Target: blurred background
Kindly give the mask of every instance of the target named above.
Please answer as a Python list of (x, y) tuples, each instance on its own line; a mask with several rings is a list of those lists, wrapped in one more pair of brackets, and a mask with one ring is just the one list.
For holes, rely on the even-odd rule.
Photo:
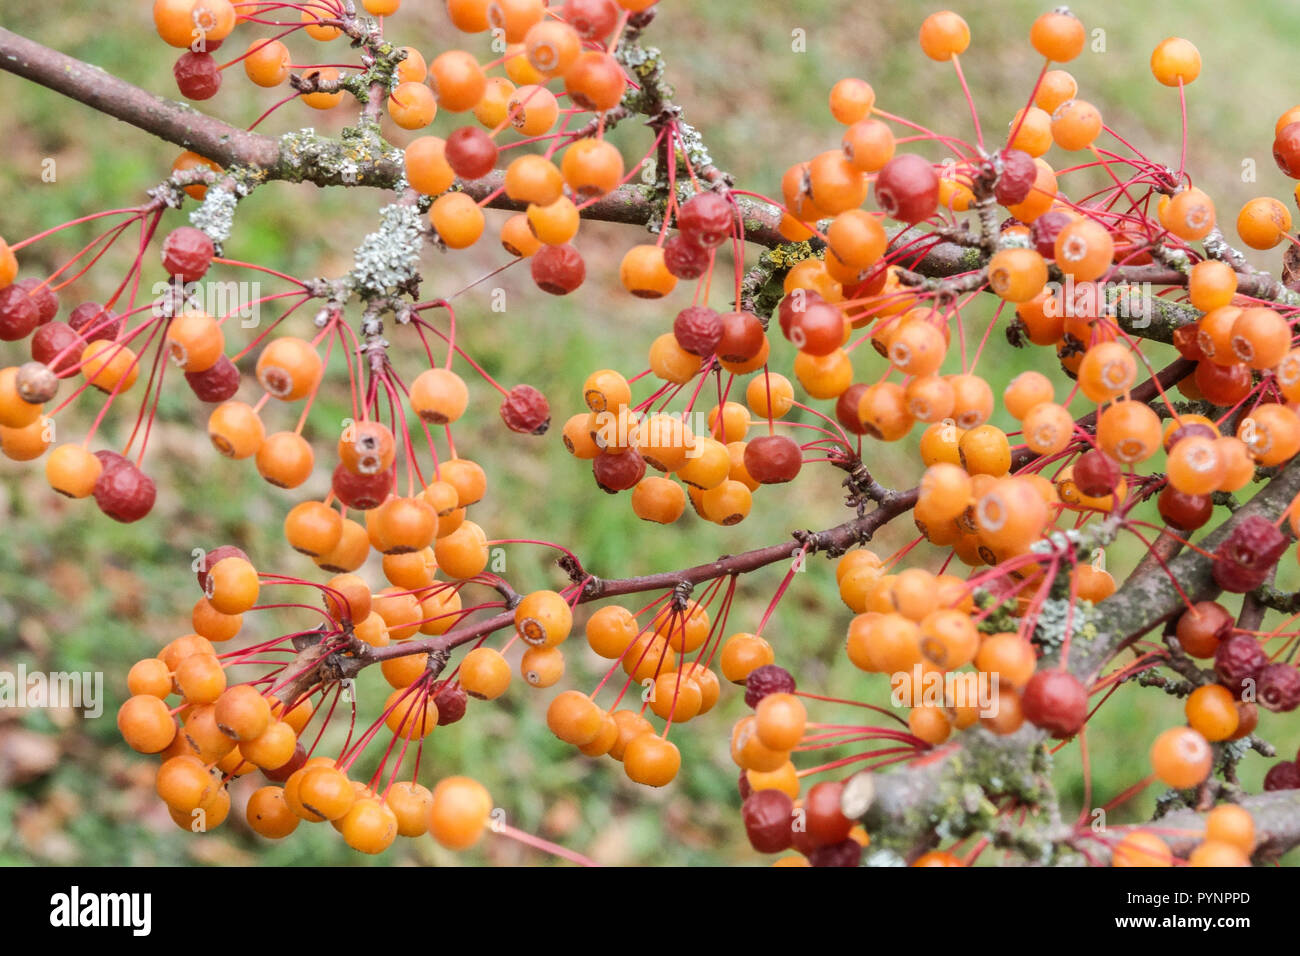
[[(463, 855), (445, 852), (429, 839), (401, 840), (375, 859), (354, 854), (329, 827), (305, 827), (274, 845), (251, 834), (241, 815), (252, 778), (235, 787), (235, 809), (225, 827), (201, 836), (180, 832), (153, 793), (153, 762), (126, 749), (113, 724), (129, 666), (189, 629), (189, 611), (197, 595), (190, 550), (234, 542), (264, 570), (323, 579), (309, 560), (283, 545), (280, 522), (291, 504), (327, 487), (324, 473), (293, 494), (263, 484), (250, 463), (220, 459), (205, 438), (206, 410), (172, 375), (162, 399), (144, 467), (160, 488), (156, 508), (140, 523), (125, 527), (47, 490), (40, 463), (0, 463), (0, 670), (102, 671), (105, 716), (91, 721), (70, 710), (0, 710), (0, 861), (9, 864), (546, 864), (552, 859), (492, 835)], [(541, 439), (501, 429), (495, 391), (462, 367), (475, 403), (456, 429), (459, 451), (486, 467), (490, 492), (471, 514), (490, 536), (548, 539), (572, 546), (594, 574), (617, 577), (685, 566), (784, 539), (793, 528), (823, 528), (845, 519), (838, 471), (810, 466), (793, 485), (761, 489), (748, 521), (726, 530), (687, 516), (671, 527), (646, 526), (633, 516), (627, 496), (605, 496), (560, 444), (559, 426), (582, 407), (581, 382), (595, 368), (641, 372), (649, 344), (691, 298), (686, 284), (658, 303), (632, 299), (617, 286), (617, 264), (627, 246), (644, 238), (634, 228), (585, 223), (576, 242), (587, 261), (587, 284), (565, 299), (537, 293), (524, 268), (511, 268), (457, 298), (459, 343), (504, 385), (527, 381), (549, 395), (555, 427)], [(710, 4), (665, 0), (643, 42), (662, 48), (686, 120), (703, 131), (715, 161), (747, 189), (775, 195), (785, 167), (839, 143), (840, 130), (825, 106), (830, 84), (852, 74), (872, 82), (881, 108), (970, 140), (972, 123), (952, 70), (921, 55), (915, 33), (933, 3), (827, 0)], [(420, 770), (423, 783), (463, 772), (481, 779), (512, 824), (612, 864), (757, 864), (739, 823), (736, 774), (726, 746), (744, 696), (729, 685), (714, 712), (673, 730), (685, 762), (677, 782), (660, 792), (634, 786), (612, 760), (589, 760), (552, 738), (542, 716), (556, 690), (594, 687), (604, 668), (581, 637), (583, 614), (566, 649), (568, 673), (553, 691), (534, 691), (518, 680), (495, 705), (472, 702), (468, 719), (431, 735)], [(1173, 32), (1200, 46), (1204, 71), (1188, 91), (1188, 167), (1229, 228), (1242, 201), (1263, 194), (1292, 198), (1270, 155), (1274, 118), (1300, 99), (1284, 68), (1300, 40), (1300, 21), (1286, 0), (1264, 0), (1230, 9), (1212, 0), (1142, 4), (1100, 0), (1071, 5), (1091, 32), (1091, 46), (1069, 68), (1109, 125), (1153, 159), (1177, 165), (1180, 131), (1178, 92), (1157, 85), (1146, 66), (1153, 46)], [(0, 172), (0, 231), (10, 242), (95, 211), (132, 205), (166, 176), (178, 149), (10, 75), (0, 73), (0, 126), (6, 133)], [(242, 203), (225, 255), (303, 277), (342, 275), (387, 195), (274, 183)], [(172, 98), (174, 51), (156, 38), (146, 0), (99, 6), (71, 0), (0, 0), (0, 24)], [(764, 632), (805, 691), (881, 703), (889, 696), (885, 677), (856, 672), (841, 651), (850, 613), (838, 599), (832, 562), (817, 557), (795, 580)], [(1159, 731), (1182, 720), (1180, 701), (1126, 684), (1088, 726), (1091, 796), (1086, 796), (1078, 744), (1062, 749), (1055, 776), (1067, 812), (1102, 805), (1148, 774), (1147, 747)], [(1028, 27), (1047, 2), (953, 0), (974, 34), (963, 61), (986, 134), (995, 139), (1028, 96), (1040, 64), (1028, 42)], [(453, 294), (509, 260), (493, 237), (507, 214), (489, 212), (488, 233), (471, 251), (422, 256), (425, 298)], [(493, 60), (486, 35), (464, 37), (449, 27), (440, 1), (406, 0), (387, 34), (432, 56), (456, 45)], [(1023, 368), (1040, 367), (1066, 385), (1048, 350), (1013, 350), (995, 328), (977, 368), (998, 391)], [(253, 87), (237, 66), (204, 110), (244, 126), (285, 94)], [(62, 294), (62, 309), (110, 296), (133, 255), (121, 244)], [(867, 464), (887, 485), (910, 486), (919, 477), (918, 431), (902, 444), (869, 446)], [(743, 580), (727, 631), (755, 629), (785, 569), (776, 566)], [(324, 449), (349, 409), (338, 353), (306, 434)], [(78, 226), (22, 252), (22, 275), (46, 275), (96, 234)], [(521, 589), (559, 586), (563, 580), (542, 548), (509, 546), (507, 576)], [(258, 127), (271, 134), (308, 126), (335, 133), (355, 115), (347, 106), (323, 114), (291, 102)], [(246, 616), (244, 640), (266, 639), (311, 624), (288, 613)], [(409, 379), (425, 359), (409, 330), (390, 330), (396, 364)], [(1294, 720), (1265, 712), (1259, 729), (1289, 755), (1300, 742)], [(346, 62), (349, 48), (290, 39), (296, 62)], [(373, 668), (358, 681), (362, 718), (377, 714), (388, 687)], [(627, 122), (613, 134), (630, 166), (651, 144), (647, 129)], [(125, 400), (104, 421), (101, 440), (122, 446), (137, 408)], [(59, 419), (60, 440), (83, 436), (95, 410), (85, 401)], [(1149, 817), (1158, 791), (1152, 787), (1110, 815), (1111, 823)], [(244, 24), (216, 55), (224, 63), (271, 29)], [(1106, 556), (1117, 578), (1137, 560), (1141, 546), (1125, 539)], [(910, 522), (882, 532), (875, 546), (883, 555), (911, 542)], [(1253, 753), (1239, 767), (1243, 785), (1256, 790), (1269, 763)], [(873, 380), (885, 366), (869, 348), (854, 353), (858, 379)], [(973, 346), (992, 316), (992, 306), (977, 302), (966, 315)], [(267, 431), (292, 428), (299, 410), (270, 406)], [(830, 703), (812, 710), (813, 720), (842, 721), (856, 712)], [(777, 340), (773, 368), (792, 377), (790, 346)], [(145, 284), (164, 279), (154, 249), (145, 257)], [(923, 544), (913, 560), (936, 571), (942, 556)], [(444, 113), (431, 130), (442, 136), (468, 119)], [(26, 343), (1, 349), (5, 365), (25, 359)], [(281, 328), (302, 335), (311, 328), (305, 311)], [(161, 233), (184, 222), (188, 206), (165, 217)], [(490, 311), (494, 289), (505, 290), (506, 312)], [(1074, 161), (1055, 148), (1047, 157), (1059, 170)], [(214, 269), (212, 278), (246, 279), (237, 269)], [(323, 747), (340, 744), (346, 726), (328, 732)], [(1153, 346), (1149, 358), (1159, 368), (1170, 350)], [(56, 181), (42, 181), (45, 160), (55, 161)], [(374, 564), (366, 571), (376, 589), (385, 583)], [(252, 333), (227, 327), (229, 345)], [(726, 306), (725, 280), (710, 304)], [(385, 126), (395, 144), (412, 135)], [(1256, 265), (1278, 270), (1267, 254)]]

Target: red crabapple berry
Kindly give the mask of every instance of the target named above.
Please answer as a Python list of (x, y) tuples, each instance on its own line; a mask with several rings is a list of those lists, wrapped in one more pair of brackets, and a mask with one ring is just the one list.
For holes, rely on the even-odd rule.
[(1088, 710), (1088, 694), (1078, 678), (1067, 671), (1050, 669), (1036, 672), (1021, 693), (1021, 707), (1025, 718), (1035, 725), (1050, 732), (1055, 738), (1062, 739), (1074, 736), (1082, 727), (1086, 719)]
[(1213, 499), (1207, 495), (1192, 495), (1181, 492), (1167, 484), (1157, 498), (1157, 507), (1161, 516), (1169, 526), (1182, 531), (1193, 531), (1205, 525), (1213, 515)]
[(36, 303), (24, 290), (15, 283), (0, 290), (0, 340), (9, 341), (16, 341), (26, 338), (40, 323), (40, 313)]
[(808, 860), (813, 867), (856, 867), (860, 865), (863, 847), (856, 839), (847, 838), (839, 842), (821, 847), (812, 851), (808, 856)]
[(206, 100), (215, 95), (221, 87), (222, 73), (211, 53), (187, 51), (178, 58), (173, 68), (173, 72), (180, 93), (189, 100)]
[(593, 461), (593, 473), (598, 486), (603, 490), (611, 494), (632, 488), (645, 476), (646, 464), (640, 453), (634, 448), (629, 448), (620, 452), (611, 454), (607, 453), (598, 455)]
[(1119, 483), (1121, 475), (1120, 465), (1101, 449), (1092, 449), (1080, 455), (1073, 468), (1073, 479), (1081, 494), (1090, 497), (1104, 497), (1112, 493)]
[(230, 400), (237, 393), (240, 382), (240, 373), (237, 367), (229, 357), (222, 355), (214, 365), (201, 372), (184, 372), (185, 380), (199, 400), (206, 403), (220, 403)]
[(110, 341), (117, 338), (123, 327), (124, 321), (110, 310), (97, 303), (87, 302), (75, 307), (69, 315), (68, 324), (85, 339), (87, 343), (102, 340)]
[(744, 464), (751, 477), (762, 484), (773, 484), (791, 481), (799, 473), (802, 463), (802, 455), (798, 445), (790, 438), (780, 435), (768, 435), (758, 437), (748, 442), (744, 452)]
[(1263, 790), (1270, 791), (1300, 789), (1300, 765), (1290, 761), (1281, 761), (1269, 769), (1263, 781)]
[(38, 323), (42, 325), (53, 320), (58, 313), (59, 303), (58, 295), (48, 282), (34, 277), (29, 277), (16, 281), (13, 285), (26, 291), (36, 305), (38, 312)]
[(1240, 693), (1246, 681), (1256, 680), (1261, 671), (1269, 664), (1267, 655), (1255, 638), (1245, 634), (1235, 634), (1221, 641), (1214, 655), (1214, 669), (1221, 682), (1235, 693)]
[(1035, 249), (1045, 258), (1050, 259), (1054, 257), (1056, 239), (1061, 230), (1075, 219), (1069, 214), (1059, 210), (1051, 210), (1036, 218), (1030, 228), (1030, 237)]
[(525, 434), (543, 435), (548, 430), (550, 422), (550, 413), (549, 404), (544, 394), (530, 385), (522, 384), (513, 387), (504, 398), (500, 407), (500, 415), (505, 424), (513, 431)]
[(134, 465), (127, 461), (115, 467), (104, 467), (94, 485), (93, 494), (97, 505), (104, 514), (117, 521), (127, 523), (138, 521), (149, 513), (156, 499), (156, 487), (154, 482)]
[(754, 709), (763, 698), (774, 693), (794, 693), (797, 685), (793, 676), (784, 668), (774, 664), (767, 664), (754, 669), (746, 679), (745, 704)]
[(467, 709), (468, 696), (462, 685), (444, 680), (439, 680), (430, 687), (429, 699), (438, 708), (438, 725), (443, 726), (458, 722), (464, 715)]
[(741, 811), (747, 837), (755, 850), (762, 853), (775, 853), (789, 848), (792, 840), (791, 825), (793, 814), (793, 801), (786, 793), (775, 789), (765, 789), (751, 792), (745, 799)]
[(710, 257), (709, 250), (696, 244), (683, 233), (670, 237), (663, 246), (664, 264), (668, 271), (677, 278), (687, 280), (695, 280), (704, 275), (708, 268)]
[(476, 126), (463, 126), (453, 131), (447, 136), (444, 148), (444, 156), (447, 163), (458, 177), (468, 180), (475, 180), (486, 176), (496, 165), (499, 149), (488, 133)]
[(195, 227), (183, 226), (172, 231), (163, 242), (161, 253), (162, 263), (169, 276), (177, 277), (185, 284), (197, 281), (207, 272), (215, 252), (214, 244), (207, 234)]
[(889, 217), (911, 225), (929, 218), (937, 211), (940, 184), (938, 174), (930, 162), (915, 154), (906, 153), (895, 156), (880, 170), (875, 185), (875, 196), (878, 205)]
[(735, 213), (729, 201), (720, 194), (713, 192), (704, 192), (696, 195), (681, 206), (678, 213), (677, 225), (682, 235), (694, 244), (705, 249), (716, 248), (730, 237)]
[(1258, 515), (1251, 515), (1238, 523), (1214, 552), (1213, 579), (1225, 590), (1235, 593), (1245, 593), (1261, 585), (1288, 545), (1287, 537), (1268, 520)]
[(1030, 155), (1021, 150), (1013, 148), (1006, 148), (1001, 152), (1002, 170), (994, 186), (994, 194), (997, 202), (1004, 206), (1011, 206), (1021, 203), (1028, 197), (1037, 177), (1038, 167)]
[(1266, 665), (1259, 672), (1257, 678), (1257, 697), (1259, 704), (1272, 712), (1290, 712), (1300, 705), (1300, 671), (1292, 664), (1278, 662)]
[(690, 306), (681, 310), (673, 321), (673, 334), (678, 344), (683, 350), (704, 358), (713, 354), (722, 338), (723, 329), (720, 314), (706, 306)]
[(530, 258), (531, 273), (535, 283), (542, 291), (555, 295), (565, 295), (580, 287), (585, 278), (585, 263), (580, 253), (571, 244), (545, 245)]
[(371, 474), (362, 474), (353, 471), (340, 462), (333, 474), (331, 487), (338, 499), (346, 506), (357, 510), (366, 511), (376, 508), (385, 501), (392, 492), (394, 485), (394, 472), (392, 468)]

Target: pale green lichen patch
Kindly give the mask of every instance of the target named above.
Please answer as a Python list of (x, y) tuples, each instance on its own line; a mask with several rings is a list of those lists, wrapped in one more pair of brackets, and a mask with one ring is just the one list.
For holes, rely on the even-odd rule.
[(404, 204), (391, 204), (380, 210), (381, 220), (380, 228), (366, 236), (354, 253), (355, 263), (351, 276), (352, 285), (365, 296), (394, 296), (416, 278), (422, 242), (422, 219), (416, 207)]
[(190, 214), (189, 218), (192, 225), (205, 233), (219, 249), (232, 232), (235, 211), (240, 197), (220, 184), (208, 187), (203, 201)]

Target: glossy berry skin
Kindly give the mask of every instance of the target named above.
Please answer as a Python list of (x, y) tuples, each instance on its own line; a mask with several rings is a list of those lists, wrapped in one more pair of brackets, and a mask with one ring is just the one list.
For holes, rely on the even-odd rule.
[(1215, 582), (1225, 590), (1235, 593), (1244, 593), (1262, 585), (1288, 545), (1288, 538), (1268, 520), (1258, 515), (1251, 515), (1238, 523), (1215, 551), (1215, 560), (1212, 567)]
[(1290, 712), (1300, 705), (1300, 671), (1292, 664), (1278, 662), (1266, 665), (1259, 671), (1257, 679), (1257, 698), (1260, 705), (1271, 711), (1278, 712)]
[(1089, 497), (1104, 497), (1112, 493), (1119, 483), (1121, 475), (1120, 465), (1100, 449), (1092, 449), (1080, 455), (1073, 468), (1073, 479), (1080, 492)]
[(447, 163), (459, 178), (470, 180), (479, 179), (487, 175), (496, 165), (499, 151), (497, 146), (488, 133), (476, 126), (463, 126), (453, 131), (447, 136), (444, 148), (444, 155)]
[(1269, 663), (1267, 655), (1256, 639), (1249, 635), (1237, 634), (1222, 640), (1214, 656), (1214, 669), (1221, 682), (1235, 693), (1241, 692), (1245, 681), (1257, 680), (1260, 673)]
[(839, 842), (813, 850), (808, 856), (808, 860), (813, 867), (856, 867), (860, 865), (863, 847), (855, 839), (849, 838)]
[(1063, 739), (1073, 736), (1082, 728), (1088, 714), (1088, 696), (1085, 688), (1075, 676), (1066, 671), (1052, 669), (1036, 672), (1022, 691), (1021, 704), (1025, 718), (1035, 725), (1048, 731), (1057, 739)]
[(1037, 165), (1029, 154), (1021, 150), (1013, 148), (1005, 148), (1001, 153), (1003, 169), (994, 186), (994, 194), (998, 203), (1004, 206), (1011, 206), (1023, 202), (1029, 195), (1037, 176)]
[(939, 192), (939, 177), (932, 164), (917, 154), (898, 154), (880, 170), (874, 188), (877, 205), (891, 218), (911, 225), (928, 218), (937, 211)]
[(451, 683), (446, 680), (440, 680), (431, 686), (429, 698), (437, 707), (439, 726), (455, 723), (463, 718), (467, 709), (468, 695), (459, 683)]
[(550, 422), (550, 413), (549, 404), (544, 394), (530, 385), (521, 384), (513, 387), (504, 398), (500, 407), (501, 418), (512, 431), (526, 434), (543, 435), (548, 430)]
[(67, 367), (79, 357), (86, 343), (70, 326), (62, 322), (51, 322), (39, 326), (31, 337), (30, 348), (32, 359), (49, 366), (61, 352), (64, 356), (60, 361), (60, 366)]
[(97, 505), (104, 514), (122, 523), (132, 523), (146, 516), (153, 507), (156, 497), (156, 487), (153, 481), (131, 463), (127, 462), (113, 467), (104, 467), (94, 485), (93, 494)]
[(201, 372), (184, 372), (186, 382), (199, 400), (208, 403), (221, 403), (232, 399), (238, 390), (240, 382), (240, 371), (230, 358), (224, 355), (212, 366)]
[(180, 93), (189, 100), (206, 100), (215, 95), (221, 87), (222, 75), (214, 58), (210, 53), (188, 51), (180, 55), (173, 68), (173, 73)]
[(790, 438), (780, 435), (764, 435), (749, 441), (744, 452), (744, 464), (751, 477), (762, 484), (773, 484), (791, 481), (801, 470), (802, 454), (797, 444)]
[(585, 278), (585, 263), (580, 253), (570, 243), (560, 245), (545, 245), (530, 258), (531, 273), (535, 283), (541, 290), (554, 295), (565, 295), (580, 287)]
[(1213, 502), (1211, 496), (1186, 494), (1167, 485), (1158, 496), (1157, 505), (1160, 515), (1169, 526), (1182, 531), (1193, 531), (1205, 525), (1213, 515)]
[(741, 813), (747, 836), (754, 849), (762, 853), (775, 853), (789, 848), (792, 840), (791, 821), (793, 814), (793, 802), (786, 793), (772, 788), (752, 792), (745, 798)]
[(784, 668), (774, 664), (767, 664), (752, 670), (746, 679), (745, 704), (753, 709), (764, 697), (774, 693), (794, 693), (796, 686), (795, 678)]
[(831, 846), (848, 839), (854, 821), (843, 815), (841, 808), (841, 800), (843, 785), (841, 781), (823, 781), (810, 788), (804, 800), (805, 821), (806, 831), (804, 842), (815, 847)]
[(693, 197), (681, 206), (678, 215), (678, 227), (683, 235), (697, 246), (707, 249), (718, 247), (730, 237), (735, 213), (730, 203), (720, 193), (704, 192)]
[(1289, 761), (1281, 761), (1269, 769), (1263, 781), (1263, 790), (1268, 791), (1300, 789), (1300, 765)]
[(213, 241), (201, 230), (187, 225), (171, 231), (164, 241), (161, 252), (163, 266), (169, 276), (178, 277), (184, 283), (196, 282), (207, 272), (215, 252)]
[(673, 333), (679, 346), (689, 353), (703, 357), (712, 356), (722, 337), (722, 326), (720, 314), (706, 306), (690, 306), (681, 310), (673, 321)]
[(720, 317), (722, 335), (717, 347), (718, 357), (724, 361), (741, 363), (755, 357), (763, 348), (765, 337), (761, 322), (752, 312), (743, 311), (724, 312)]
[(1286, 176), (1295, 179), (1300, 179), (1300, 122), (1294, 122), (1285, 126), (1277, 132), (1273, 146), (1273, 156), (1278, 167)]
[(680, 279), (691, 280), (697, 279), (704, 275), (708, 268), (710, 257), (710, 250), (696, 244), (685, 233), (671, 236), (664, 244), (664, 265), (670, 273)]
[(598, 455), (593, 461), (593, 471), (598, 487), (611, 494), (632, 488), (645, 476), (646, 464), (640, 453), (633, 447), (617, 453)]

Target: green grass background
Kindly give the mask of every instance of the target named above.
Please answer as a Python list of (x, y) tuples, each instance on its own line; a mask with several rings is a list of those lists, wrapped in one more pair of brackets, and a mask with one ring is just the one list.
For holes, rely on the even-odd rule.
[[(250, 464), (219, 459), (204, 437), (205, 410), (173, 380), (163, 396), (146, 466), (161, 489), (153, 515), (125, 528), (47, 491), (38, 465), (0, 464), (0, 669), (99, 670), (105, 677), (106, 717), (92, 722), (60, 711), (0, 711), (0, 862), (129, 865), (155, 863), (546, 863), (550, 859), (497, 838), (457, 857), (426, 840), (401, 841), (374, 860), (350, 853), (332, 829), (306, 826), (278, 845), (254, 837), (236, 812), (225, 828), (199, 838), (177, 831), (152, 793), (152, 764), (124, 748), (112, 720), (130, 664), (186, 630), (195, 591), (190, 549), (236, 542), (264, 568), (310, 576), (316, 569), (280, 542), (282, 514), (301, 497), (261, 484)], [(638, 523), (625, 497), (604, 496), (558, 442), (558, 424), (581, 407), (580, 382), (596, 367), (640, 371), (647, 346), (691, 295), (684, 286), (664, 302), (636, 302), (616, 288), (617, 262), (636, 230), (588, 223), (579, 237), (590, 279), (578, 293), (560, 300), (536, 293), (523, 269), (510, 269), (458, 298), (459, 340), (499, 381), (533, 383), (549, 395), (557, 428), (540, 440), (500, 429), (493, 390), (471, 379), (474, 407), (457, 430), (460, 451), (487, 467), (491, 492), (473, 516), (491, 536), (551, 539), (573, 546), (593, 573), (617, 577), (697, 563), (843, 520), (837, 473), (809, 467), (795, 484), (761, 491), (749, 521), (724, 530), (688, 517), (668, 529)], [(856, 74), (873, 82), (882, 108), (970, 139), (971, 120), (950, 67), (924, 59), (915, 42), (917, 26), (937, 4), (834, 0), (712, 4), (666, 0), (645, 41), (663, 48), (686, 119), (704, 131), (714, 159), (745, 188), (774, 194), (785, 167), (839, 142), (824, 96), (835, 79)], [(430, 737), (421, 777), (467, 772), (484, 781), (511, 823), (615, 864), (751, 864), (758, 861), (743, 837), (726, 739), (744, 704), (730, 687), (716, 711), (673, 732), (686, 762), (677, 783), (659, 793), (634, 787), (614, 762), (587, 760), (553, 739), (541, 718), (552, 692), (532, 692), (517, 679), (505, 699)], [(1170, 33), (1192, 38), (1203, 52), (1203, 75), (1189, 90), (1188, 167), (1228, 220), (1251, 195), (1290, 195), (1269, 154), (1274, 117), (1300, 98), (1285, 69), (1300, 37), (1300, 21), (1290, 3), (1266, 0), (1231, 9), (1210, 0), (1138, 4), (1108, 0), (1073, 5), (1092, 33), (1091, 46), (1070, 68), (1109, 124), (1154, 159), (1177, 165), (1180, 128), (1177, 92), (1155, 84), (1146, 66), (1151, 48)], [(6, 131), (0, 171), (0, 233), (13, 240), (94, 211), (133, 204), (166, 174), (176, 148), (12, 76), (0, 75), (0, 127)], [(242, 203), (227, 255), (298, 275), (340, 275), (386, 196), (276, 183)], [(145, 0), (95, 8), (70, 0), (0, 0), (0, 23), (168, 97), (175, 95), (171, 52), (154, 35)], [(857, 673), (841, 652), (849, 613), (836, 597), (832, 564), (818, 558), (797, 578), (766, 631), (804, 689), (851, 698), (883, 700), (885, 680)], [(1046, 5), (1018, 0), (994, 5), (958, 0), (975, 38), (963, 61), (988, 138), (995, 141), (1028, 94), (1040, 63), (1027, 43), (1028, 25)], [(1179, 702), (1126, 685), (1089, 726), (1093, 805), (1104, 803), (1147, 774), (1146, 747), (1159, 730), (1181, 719)], [(466, 253), (422, 257), (426, 297), (455, 293), (506, 260), (491, 236), (504, 218), (493, 212), (487, 239)], [(490, 59), (486, 37), (462, 38), (449, 28), (439, 2), (407, 0), (388, 33), (431, 56), (458, 43)], [(206, 111), (245, 125), (283, 94), (252, 88), (236, 67)], [(978, 367), (998, 389), (1023, 368), (1055, 366), (1047, 351), (1013, 351), (995, 328)], [(83, 299), (107, 297), (128, 261), (124, 242), (63, 295), (64, 311)], [(739, 592), (729, 630), (754, 629), (784, 569), (752, 575)], [(911, 484), (920, 473), (912, 442), (868, 448), (868, 464), (887, 484)], [(95, 233), (76, 227), (23, 253), (23, 274), (46, 274)], [(555, 586), (561, 578), (538, 548), (510, 547), (508, 574), (522, 588)], [(348, 121), (345, 108), (323, 115), (291, 103), (262, 125), (269, 134), (307, 126), (332, 132)], [(579, 636), (570, 646), (563, 687), (593, 687), (602, 670)], [(337, 388), (314, 409), (308, 433), (324, 448), (348, 407)], [(1067, 808), (1086, 800), (1077, 744), (1059, 755), (1057, 779)], [(423, 355), (408, 330), (391, 332), (398, 367), (414, 375)], [(1261, 729), (1289, 754), (1300, 740), (1289, 719), (1265, 714)], [(302, 618), (258, 614), (246, 627), (251, 640), (301, 625)], [(615, 134), (630, 163), (650, 145), (645, 130), (628, 123)], [(376, 712), (387, 688), (374, 670), (361, 679), (362, 714)], [(121, 443), (135, 414), (125, 403), (104, 422), (104, 438)], [(1150, 790), (1111, 816), (1113, 822), (1149, 815), (1156, 793)], [(981, 302), (967, 313), (973, 348), (993, 312)], [(1246, 787), (1257, 788), (1268, 763), (1252, 754), (1240, 768)], [(884, 368), (868, 349), (854, 353), (858, 377), (870, 380)], [(1139, 555), (1132, 542), (1112, 548), (1108, 565), (1120, 572)], [(267, 429), (292, 428), (298, 409), (271, 407)], [(88, 419), (80, 410), (59, 423), (68, 438), (83, 435)], [(220, 57), (268, 31), (241, 26)], [(884, 554), (910, 540), (901, 527), (880, 535)], [(320, 47), (295, 36), (294, 56), (321, 58)], [(791, 352), (777, 341), (774, 367), (788, 374)], [(814, 715), (833, 722), (852, 714), (829, 704)], [(444, 135), (463, 119), (443, 114), (432, 129)], [(490, 311), (493, 289), (505, 290), (506, 312)], [(336, 42), (324, 59), (336, 63), (350, 51)], [(40, 178), (46, 159), (56, 161), (56, 182)], [(145, 282), (163, 278), (151, 251)], [(24, 346), (0, 351), (11, 364), (25, 356)], [(923, 547), (916, 558), (937, 569), (936, 555)], [(714, 289), (714, 306), (727, 301), (725, 280)], [(1048, 157), (1059, 169), (1072, 161), (1056, 149)], [(1242, 180), (1253, 162), (1259, 181)]]

